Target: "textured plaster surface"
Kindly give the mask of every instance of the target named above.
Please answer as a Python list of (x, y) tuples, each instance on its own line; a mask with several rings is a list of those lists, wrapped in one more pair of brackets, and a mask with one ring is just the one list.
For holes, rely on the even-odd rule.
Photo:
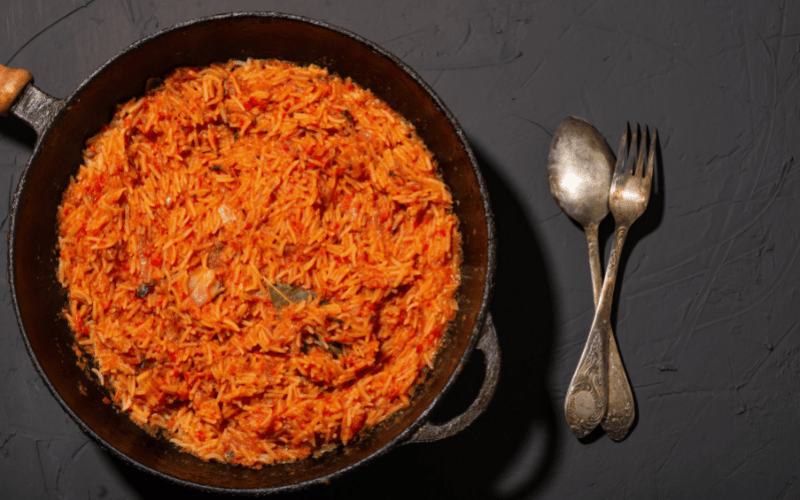
[[(383, 46), (417, 70), (447, 104), (466, 131), (489, 184), (497, 220), (500, 262), (492, 309), (504, 355), (500, 386), (488, 411), (460, 435), (438, 442), (403, 446), (328, 485), (277, 498), (409, 498), (564, 499), (797, 498), (800, 493), (800, 233), (800, 3), (772, 0), (643, 2), (631, 1), (332, 1), (2, 0), (0, 63), (32, 71), (39, 89), (65, 98), (100, 65), (138, 39), (179, 22), (229, 11), (270, 10), (300, 14), (341, 26)], [(592, 296), (583, 232), (553, 203), (545, 177), (547, 152), (555, 126), (566, 115), (579, 115), (595, 125), (615, 151), (626, 120), (659, 129), (661, 164), (648, 212), (633, 226), (623, 255), (613, 324), (637, 402), (637, 421), (628, 439), (617, 444), (599, 431), (580, 441), (571, 436), (563, 417), (564, 396), (593, 316)], [(100, 450), (61, 409), (32, 367), (16, 325), (6, 280), (1, 281), (0, 294), (0, 497), (19, 499), (142, 499), (194, 494), (136, 470)], [(33, 148), (36, 136), (15, 118), (0, 118), (0, 195), (9, 199)], [(436, 414), (443, 421), (467, 406), (482, 375), (479, 357)], [(8, 203), (0, 205), (0, 232), (8, 232)], [(601, 228), (601, 241), (606, 243), (613, 226), (610, 218)], [(6, 265), (6, 245), (0, 245), (0, 260)]]

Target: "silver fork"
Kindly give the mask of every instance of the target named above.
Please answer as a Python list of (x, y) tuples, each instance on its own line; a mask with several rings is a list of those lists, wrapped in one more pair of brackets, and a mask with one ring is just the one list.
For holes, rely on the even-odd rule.
[[(589, 337), (597, 339), (596, 345), (587, 344), (586, 349), (593, 352), (584, 354), (601, 361), (608, 358), (604, 355), (608, 349), (607, 333), (610, 328), (610, 318), (620, 254), (630, 226), (640, 217), (646, 208), (649, 200), (654, 169), (657, 134), (655, 129), (647, 147), (648, 129), (642, 134), (637, 155), (633, 154), (639, 131), (638, 123), (632, 135), (630, 148), (626, 142), (631, 128), (626, 124), (621, 143), (610, 190), (609, 206), (616, 223), (615, 235), (605, 277), (596, 310)], [(565, 409), (567, 421), (574, 435), (579, 438), (586, 436), (603, 420), (603, 427), (613, 440), (622, 440), (628, 432), (635, 416), (634, 402), (630, 397), (614, 398), (609, 401), (598, 401), (595, 392), (584, 382), (591, 377), (603, 382), (608, 380), (607, 369), (620, 369), (622, 366), (599, 366), (595, 363), (587, 363), (585, 368), (576, 371), (568, 388)], [(649, 154), (646, 167), (644, 162), (649, 148)], [(613, 391), (623, 395), (626, 391)]]

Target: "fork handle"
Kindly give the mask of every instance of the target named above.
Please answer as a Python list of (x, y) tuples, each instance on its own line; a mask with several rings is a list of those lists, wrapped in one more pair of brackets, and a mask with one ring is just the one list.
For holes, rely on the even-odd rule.
[(615, 231), (614, 240), (607, 268), (606, 275), (604, 280), (592, 325), (592, 329), (606, 327), (609, 325), (614, 292), (621, 252), (630, 226), (628, 225), (617, 224)]
[(614, 237), (614, 241), (610, 255), (605, 278), (603, 284), (592, 324), (591, 331), (605, 331), (610, 329), (610, 318), (617, 275), (621, 252), (630, 226), (622, 224), (617, 224)]
[[(615, 441), (622, 440), (627, 434), (633, 422), (635, 415), (635, 408), (632, 391), (618, 348), (610, 323), (605, 330), (607, 342), (608, 401), (606, 410), (600, 424), (607, 434)], [(603, 280), (600, 268), (600, 259), (596, 226), (592, 232), (590, 227), (586, 230), (595, 305), (597, 307), (602, 290)], [(623, 246), (621, 242), (617, 248), (617, 238), (611, 254), (615, 259), (615, 266), (618, 266), (619, 258), (619, 252)]]
[(610, 327), (606, 330), (609, 345), (608, 350), (608, 403), (606, 412), (601, 422), (601, 426), (614, 441), (620, 441), (626, 437), (635, 417), (635, 408), (632, 390), (614, 338), (613, 332)]

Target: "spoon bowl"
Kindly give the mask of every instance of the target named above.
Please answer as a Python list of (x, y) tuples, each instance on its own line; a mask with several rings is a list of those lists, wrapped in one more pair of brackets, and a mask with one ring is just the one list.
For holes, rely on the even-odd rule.
[(554, 133), (548, 159), (548, 179), (552, 195), (557, 203), (565, 213), (585, 227), (592, 224), (599, 224), (609, 213), (609, 194), (615, 162), (614, 154), (605, 140), (593, 126), (584, 120), (570, 116), (561, 121)]

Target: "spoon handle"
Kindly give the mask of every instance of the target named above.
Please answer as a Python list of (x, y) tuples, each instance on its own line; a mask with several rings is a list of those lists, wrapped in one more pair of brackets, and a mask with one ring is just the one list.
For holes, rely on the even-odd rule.
[[(635, 415), (635, 408), (632, 391), (619, 352), (610, 323), (606, 331), (607, 342), (608, 398), (608, 403), (605, 414), (601, 422), (601, 426), (612, 439), (616, 441), (622, 440), (627, 434), (633, 422)], [(597, 234), (597, 225), (593, 228), (587, 228), (586, 233), (589, 255), (595, 307), (597, 307), (600, 297), (603, 283)], [(618, 263), (621, 244), (617, 249), (616, 244), (612, 252), (618, 252), (615, 258)]]
[[(604, 331), (597, 329), (592, 329), (587, 340), (576, 370), (568, 388), (565, 404), (565, 413), (568, 425), (575, 436), (581, 438), (590, 433), (600, 422), (606, 412), (608, 397), (608, 376), (606, 356), (608, 342), (608, 338)], [(595, 222), (585, 226), (589, 255), (590, 267), (593, 279), (600, 278), (601, 274), (597, 234), (598, 226)], [(593, 284), (595, 304), (599, 298), (601, 288)]]
[(573, 434), (578, 438), (586, 437), (600, 422), (605, 413), (608, 399), (607, 385), (606, 350), (607, 338), (602, 330), (593, 328), (590, 332), (576, 370), (568, 387), (565, 404), (565, 413), (567, 422)]

